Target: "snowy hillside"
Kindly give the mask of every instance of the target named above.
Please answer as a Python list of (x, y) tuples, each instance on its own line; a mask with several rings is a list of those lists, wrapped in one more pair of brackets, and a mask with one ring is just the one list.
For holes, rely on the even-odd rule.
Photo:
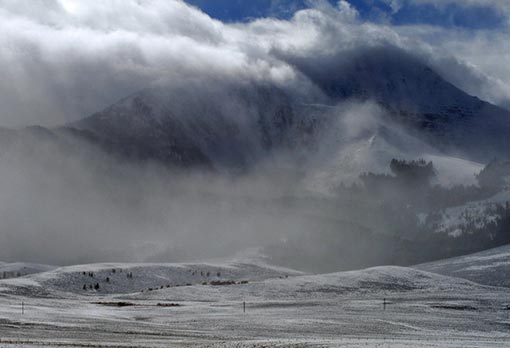
[(18, 279), (9, 279), (0, 282), (0, 287), (7, 288), (9, 293), (23, 293), (36, 296), (50, 296), (68, 292), (83, 295), (100, 295), (139, 292), (172, 287), (187, 287), (197, 284), (228, 281), (256, 281), (265, 279), (299, 275), (299, 272), (279, 267), (274, 267), (259, 262), (249, 263), (235, 261), (231, 262), (220, 262), (169, 264), (144, 264), (112, 263), (81, 265), (64, 267)]
[[(0, 322), (0, 345), (8, 347), (85, 346), (90, 347), (125, 346), (126, 341), (137, 347), (179, 347), (184, 346), (219, 347), (373, 347), (393, 346), (410, 347), (503, 347), (508, 340), (508, 306), (510, 297), (506, 289), (479, 285), (469, 281), (402, 267), (380, 267), (351, 272), (311, 275), (303, 275), (284, 269), (261, 265), (259, 260), (257, 265), (226, 263), (176, 264), (172, 265), (112, 264), (73, 266), (31, 277), (0, 281)], [(166, 283), (195, 280), (189, 270), (220, 271), (226, 275), (225, 279), (237, 277), (250, 281), (234, 282), (230, 281), (158, 288), (150, 291), (127, 293), (130, 285), (119, 278), (133, 271), (133, 281), (144, 280), (144, 285), (157, 281)], [(74, 292), (74, 282), (83, 270), (113, 277), (118, 293), (105, 293), (101, 291)], [(47, 291), (45, 295), (27, 290), (42, 289), (42, 283)]]
[(219, 286), (196, 286), (188, 288), (169, 288), (147, 293), (131, 295), (128, 298), (145, 299), (163, 299), (179, 301), (193, 301), (199, 298), (208, 298), (214, 301), (236, 301), (244, 299), (251, 300), (262, 298), (266, 300), (305, 299), (330, 299), (339, 296), (355, 296), (371, 294), (375, 295), (414, 292), (432, 293), (436, 292), (461, 291), (483, 291), (483, 287), (463, 279), (453, 278), (404, 267), (384, 266), (364, 270), (315, 275), (309, 275), (280, 279), (272, 279), (244, 284)]
[(510, 201), (510, 188), (506, 187), (495, 195), (483, 200), (469, 202), (461, 206), (451, 207), (437, 213), (432, 216), (422, 215), (422, 223), (433, 226), (434, 231), (441, 233), (445, 233), (454, 238), (460, 237), (466, 231), (468, 226), (473, 225), (473, 227), (479, 229), (491, 224), (496, 224), (500, 216), (495, 208), (500, 205), (504, 205)]
[(497, 286), (510, 287), (510, 246), (505, 246), (496, 248), (477, 253), (449, 259), (428, 263), (416, 266), (417, 269), (440, 274), (467, 279), (482, 284)]
[[(390, 174), (389, 162), (393, 159), (402, 159), (411, 160), (419, 158), (433, 162), (436, 173), (437, 184), (448, 187), (454, 185), (470, 185), (475, 184), (475, 174), (479, 173), (483, 168), (482, 164), (446, 155), (398, 126), (389, 124), (381, 124), (382, 120), (377, 120), (374, 124), (366, 126), (357, 134), (351, 135), (350, 139), (344, 140), (340, 136), (323, 139), (320, 150), (305, 179), (305, 186), (314, 191), (327, 193), (342, 183), (349, 184), (357, 181), (361, 173), (369, 172)], [(341, 129), (336, 133), (341, 135)]]

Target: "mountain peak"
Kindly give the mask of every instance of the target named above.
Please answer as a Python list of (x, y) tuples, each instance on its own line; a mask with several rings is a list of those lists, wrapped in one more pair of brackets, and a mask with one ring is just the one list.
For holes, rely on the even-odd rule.
[(396, 47), (386, 46), (367, 48), (343, 53), (342, 55), (328, 55), (317, 57), (313, 64), (308, 60), (293, 59), (290, 62), (333, 100), (338, 101), (350, 98), (365, 100), (374, 100), (395, 110), (404, 110), (410, 112), (428, 113), (442, 111), (445, 107), (460, 106), (472, 108), (481, 103), (477, 98), (470, 96), (445, 80), (420, 59)]

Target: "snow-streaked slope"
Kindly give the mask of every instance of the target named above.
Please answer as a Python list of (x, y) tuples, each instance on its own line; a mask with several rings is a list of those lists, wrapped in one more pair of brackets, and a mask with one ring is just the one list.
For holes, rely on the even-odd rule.
[(15, 263), (0, 263), (0, 277), (4, 274), (8, 277), (15, 277), (28, 275), (37, 273), (46, 272), (52, 270), (56, 268), (56, 266), (47, 265), (43, 264), (29, 263), (17, 262)]
[[(406, 138), (407, 147), (400, 148), (389, 142), (385, 136), (376, 130), (373, 130), (366, 136), (346, 144), (339, 144), (329, 149), (335, 152), (327, 155), (330, 159), (319, 164), (311, 172), (307, 181), (307, 186), (313, 190), (321, 192), (327, 192), (342, 183), (350, 184), (357, 181), (359, 175), (365, 172), (382, 173), (389, 173), (389, 164), (393, 158), (416, 158), (421, 151), (416, 145), (416, 143), (421, 143), (416, 139)], [(429, 148), (425, 145), (423, 148)]]
[(497, 286), (510, 287), (510, 245), (488, 250), (473, 254), (458, 257), (429, 263), (418, 265), (415, 267), (418, 269), (450, 276), (464, 278), (482, 284)]
[[(179, 263), (170, 264), (126, 263), (108, 263), (80, 265), (57, 268), (51, 271), (20, 278), (0, 281), (0, 288), (5, 288), (7, 292), (35, 296), (47, 296), (60, 295), (67, 292), (83, 295), (100, 295), (138, 292), (171, 287), (190, 286), (196, 284), (208, 283), (212, 281), (225, 281), (229, 280), (242, 281), (256, 281), (271, 278), (299, 275), (303, 273), (297, 271), (268, 265), (260, 261), (251, 263), (241, 259), (236, 261), (227, 262)], [(99, 289), (94, 288), (99, 283)]]
[(496, 206), (505, 204), (510, 201), (510, 187), (506, 187), (493, 196), (483, 200), (469, 202), (461, 206), (451, 207), (439, 212), (430, 218), (424, 214), (423, 219), (423, 223), (435, 226), (435, 231), (441, 233), (447, 233), (453, 237), (458, 237), (463, 234), (469, 224), (473, 224), (477, 228), (482, 228), (488, 224), (496, 222), (500, 217), (495, 209)]
[[(358, 134), (352, 135), (346, 140), (342, 136), (330, 137), (321, 145), (324, 150), (319, 151), (318, 158), (309, 169), (305, 184), (310, 190), (325, 193), (330, 192), (341, 183), (349, 184), (357, 181), (360, 175), (366, 172), (390, 174), (390, 163), (392, 159), (414, 160), (419, 158), (433, 162), (436, 173), (437, 183), (444, 186), (461, 185), (470, 185), (475, 183), (475, 175), (483, 168), (482, 164), (447, 155), (439, 151), (395, 124), (389, 123), (384, 124), (383, 120), (379, 117), (373, 124), (365, 126)], [(339, 127), (343, 128), (351, 122), (341, 122)], [(354, 117), (351, 115), (343, 115), (347, 117)], [(363, 115), (353, 115), (357, 118)], [(336, 134), (342, 134), (341, 129)]]

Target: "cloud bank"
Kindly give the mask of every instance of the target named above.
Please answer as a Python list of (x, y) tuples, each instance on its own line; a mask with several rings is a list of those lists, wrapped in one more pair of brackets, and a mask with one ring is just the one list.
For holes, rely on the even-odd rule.
[[(281, 57), (292, 55), (313, 60), (316, 55), (335, 54), (363, 46), (391, 44), (422, 54), (454, 83), (462, 87), (469, 86), (469, 92), (491, 101), (499, 103), (508, 99), (508, 71), (504, 71), (508, 57), (505, 45), (496, 48), (488, 44), (495, 37), (503, 39), (503, 34), (480, 33), (477, 37), (477, 45), (470, 46), (467, 42), (468, 35), (461, 41), (462, 33), (451, 32), (441, 33), (452, 39), (434, 40), (429, 37), (435, 31), (417, 27), (396, 27), (362, 21), (354, 7), (343, 1), (334, 6), (325, 1), (315, 1), (312, 8), (298, 11), (289, 20), (261, 19), (246, 23), (226, 24), (211, 18), (196, 8), (176, 0), (165, 1), (161, 0), (93, 1), (63, 0), (35, 1), (23, 0), (1, 0), (0, 8), (0, 102), (3, 107), (0, 116), (0, 126), (15, 127), (37, 124), (48, 126), (74, 121), (101, 109), (127, 95), (150, 85), (163, 78), (174, 81), (197, 78), (207, 75), (228, 79), (247, 79), (264, 80), (293, 86), (297, 89), (310, 89), (309, 82)], [(479, 57), (488, 50), (491, 58), (490, 64)]]

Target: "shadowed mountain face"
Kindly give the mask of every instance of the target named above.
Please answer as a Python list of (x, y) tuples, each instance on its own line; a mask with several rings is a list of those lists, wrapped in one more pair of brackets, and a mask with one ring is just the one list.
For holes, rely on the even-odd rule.
[(312, 65), (306, 60), (294, 60), (290, 62), (313, 82), (335, 103), (350, 98), (375, 101), (386, 109), (393, 120), (402, 125), (409, 127), (415, 135), (431, 143), (442, 151), (451, 152), (467, 158), (483, 161), (495, 156), (505, 156), (510, 144), (507, 134), (510, 130), (510, 112), (483, 101), (467, 94), (445, 80), (419, 59), (399, 49), (386, 47), (368, 49), (338, 56), (325, 56), (317, 58)]
[(68, 126), (68, 127), (87, 134), (96, 142), (109, 151), (135, 159), (159, 160), (167, 164), (185, 167), (203, 166), (216, 168), (243, 169), (268, 156), (275, 150), (290, 150), (306, 145), (317, 121), (316, 115), (320, 113), (320, 109), (300, 104), (289, 94), (283, 90), (273, 86), (250, 84), (227, 84), (205, 88), (195, 85), (189, 85), (177, 87), (161, 87), (143, 90), (96, 114)]

